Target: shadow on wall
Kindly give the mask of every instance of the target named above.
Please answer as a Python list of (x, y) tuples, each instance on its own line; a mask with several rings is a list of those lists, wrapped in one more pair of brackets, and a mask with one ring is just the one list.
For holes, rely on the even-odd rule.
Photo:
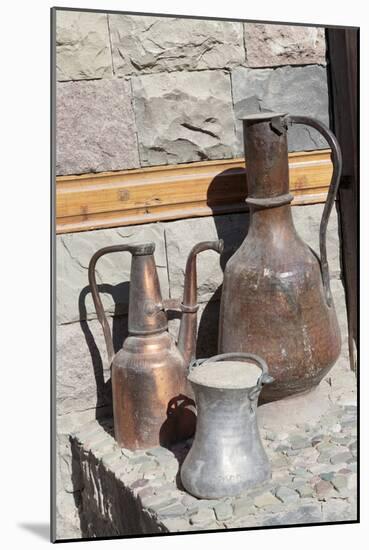
[[(96, 385), (96, 417), (97, 421), (101, 415), (101, 408), (104, 407), (104, 416), (108, 415), (112, 416), (112, 400), (111, 377), (105, 382), (104, 370), (104, 366), (100, 351), (95, 341), (95, 339), (86, 320), (87, 312), (85, 303), (86, 297), (91, 291), (89, 286), (85, 286), (82, 290), (79, 296), (79, 311), (80, 325), (88, 346), (91, 357)], [(111, 295), (115, 304), (115, 308), (112, 320), (112, 335), (114, 350), (115, 354), (122, 346), (124, 341), (128, 334), (128, 319), (127, 315), (122, 315), (122, 303), (125, 303), (129, 294), (129, 282), (124, 282), (116, 285), (102, 284), (98, 285), (98, 289), (99, 293), (106, 293)]]
[[(220, 257), (220, 265), (223, 273), (227, 262), (240, 246), (247, 234), (249, 225), (249, 215), (245, 211), (238, 214), (220, 215), (220, 207), (221, 199), (226, 193), (231, 204), (234, 196), (234, 212), (240, 211), (240, 203), (246, 199), (247, 193), (247, 187), (244, 171), (237, 168), (223, 171), (214, 178), (210, 184), (207, 195), (207, 204), (212, 210), (218, 238), (224, 240), (224, 250)], [(222, 283), (204, 308), (199, 324), (196, 355), (199, 359), (217, 354), (218, 326)]]

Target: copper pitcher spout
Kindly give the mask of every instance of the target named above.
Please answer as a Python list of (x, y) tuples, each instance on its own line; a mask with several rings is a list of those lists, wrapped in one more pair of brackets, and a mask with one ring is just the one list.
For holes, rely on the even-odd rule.
[(213, 250), (221, 254), (225, 245), (222, 239), (215, 241), (207, 241), (196, 244), (191, 250), (187, 260), (185, 272), (184, 288), (183, 299), (180, 307), (182, 313), (177, 346), (184, 359), (186, 365), (190, 364), (191, 360), (195, 358), (195, 354), (197, 330), (197, 313), (198, 309), (197, 296), (197, 265), (196, 258), (199, 253), (208, 250)]

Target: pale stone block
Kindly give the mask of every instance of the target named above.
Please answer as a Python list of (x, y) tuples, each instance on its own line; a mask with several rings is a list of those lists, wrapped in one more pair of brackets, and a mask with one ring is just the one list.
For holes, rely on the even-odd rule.
[(62, 11), (57, 10), (56, 15), (56, 62), (57, 80), (61, 81), (108, 78), (112, 76), (112, 65), (109, 36), (107, 14), (90, 12)]
[(230, 67), (245, 62), (245, 56), (242, 23), (222, 21), (210, 21), (176, 18), (141, 16), (110, 14), (109, 19), (115, 73), (120, 76), (134, 74), (177, 71), (181, 70), (188, 71)]
[(229, 75), (221, 71), (203, 71), (201, 72), (177, 72), (155, 75), (145, 75), (132, 78), (135, 117), (137, 126), (140, 160), (142, 166), (183, 163), (202, 160), (232, 158), (235, 144), (234, 117), (232, 106), (231, 87)]

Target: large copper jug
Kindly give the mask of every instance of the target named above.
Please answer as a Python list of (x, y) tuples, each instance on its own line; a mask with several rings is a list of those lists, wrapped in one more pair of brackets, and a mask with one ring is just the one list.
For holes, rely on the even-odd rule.
[[(228, 262), (225, 269), (221, 302), (218, 353), (247, 352), (262, 356), (269, 366), (269, 372), (276, 382), (262, 389), (261, 400), (265, 402), (308, 391), (318, 384), (339, 357), (341, 342), (340, 333), (330, 288), (326, 248), (326, 232), (328, 219), (333, 206), (340, 178), (342, 161), (340, 149), (336, 139), (329, 129), (316, 120), (306, 117), (264, 112), (243, 118), (243, 124), (248, 194), (246, 201), (250, 209), (250, 226), (245, 240)], [(293, 197), (289, 191), (287, 136), (288, 125), (297, 123), (308, 125), (320, 131), (331, 147), (333, 167), (332, 179), (320, 226), (320, 257), (301, 240), (294, 227), (290, 204)]]
[[(209, 241), (199, 243), (193, 247), (188, 257), (186, 267), (183, 300), (163, 300), (154, 258), (155, 243), (131, 245), (115, 245), (102, 248), (92, 256), (89, 266), (89, 282), (98, 318), (102, 326), (112, 373), (112, 388), (114, 427), (115, 438), (120, 446), (130, 449), (143, 449), (160, 445), (166, 445), (192, 436), (195, 426), (195, 416), (189, 405), (194, 405), (187, 382), (188, 365), (195, 355), (197, 324), (197, 280), (196, 259), (198, 254), (206, 250), (213, 250), (219, 253), (223, 250), (223, 241)], [(97, 262), (104, 254), (127, 251), (132, 255), (129, 298), (128, 327), (129, 333), (123, 344), (123, 348), (114, 353), (112, 335), (97, 286), (95, 270)], [(168, 330), (168, 310), (174, 309), (182, 316), (177, 343)]]

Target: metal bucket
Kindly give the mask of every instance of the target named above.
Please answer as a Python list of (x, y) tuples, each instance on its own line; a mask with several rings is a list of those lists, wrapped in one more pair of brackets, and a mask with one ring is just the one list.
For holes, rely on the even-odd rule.
[[(193, 387), (197, 409), (197, 423), (193, 444), (181, 468), (181, 478), (184, 488), (196, 497), (210, 499), (238, 495), (269, 478), (271, 473), (269, 462), (261, 442), (256, 417), (257, 400), (263, 385), (273, 381), (265, 361), (256, 355), (245, 353), (227, 353), (193, 363), (188, 379)], [(252, 367), (258, 371), (251, 384), (247, 369), (251, 366), (240, 365), (239, 361), (252, 363)]]

